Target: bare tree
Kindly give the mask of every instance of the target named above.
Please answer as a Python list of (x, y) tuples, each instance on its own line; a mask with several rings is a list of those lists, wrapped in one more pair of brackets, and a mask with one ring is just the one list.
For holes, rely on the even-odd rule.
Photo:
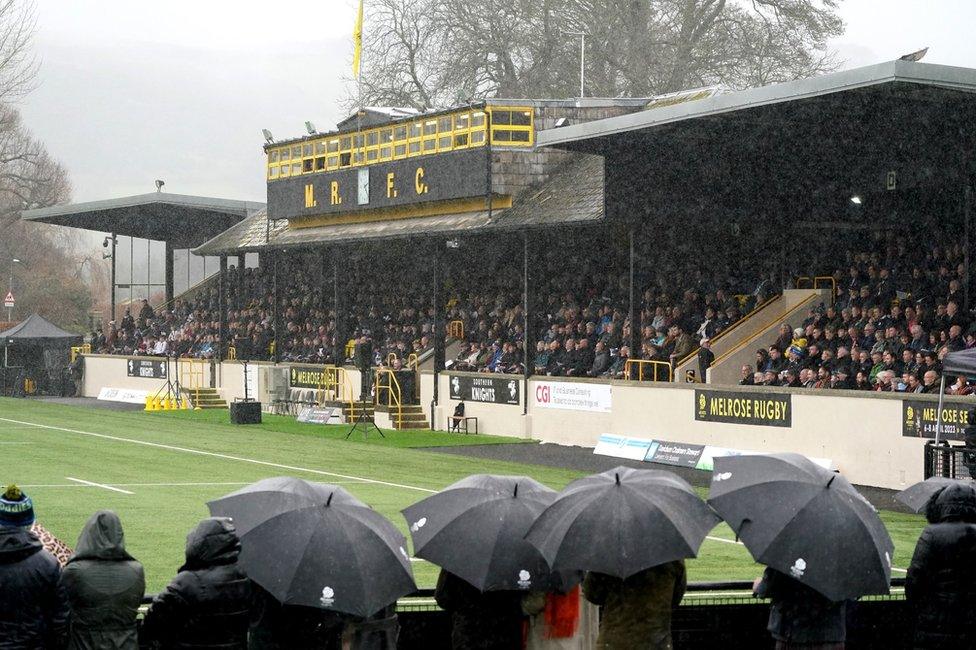
[[(377, 0), (364, 26), (364, 75), (362, 104), (403, 104), (416, 107), (452, 105), (466, 99), (499, 96), (565, 97), (578, 94), (579, 41), (567, 32), (587, 33), (586, 70), (587, 95), (603, 96), (645, 96), (718, 83), (737, 88), (805, 77), (836, 69), (836, 63), (826, 43), (843, 31), (843, 23), (835, 11), (840, 0), (563, 0), (492, 0)], [(350, 93), (343, 104), (351, 109), (361, 104), (358, 95)]]

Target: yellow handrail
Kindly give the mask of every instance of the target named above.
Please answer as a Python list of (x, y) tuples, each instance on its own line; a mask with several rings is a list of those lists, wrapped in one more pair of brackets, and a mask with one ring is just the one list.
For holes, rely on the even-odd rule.
[[(765, 301), (756, 305), (754, 309), (710, 339), (713, 344), (729, 333), (733, 331), (745, 322), (758, 314), (760, 310), (779, 298), (779, 294), (769, 298)], [(678, 368), (696, 356), (701, 348), (697, 346), (685, 357), (677, 361), (674, 368)]]
[(816, 276), (813, 280), (813, 288), (816, 289), (821, 287), (818, 287), (818, 282), (823, 281), (829, 281), (831, 289), (831, 305), (833, 305), (836, 298), (836, 279), (832, 276)]
[(229, 346), (227, 350), (227, 360), (237, 360), (236, 348), (235, 346)]
[(801, 276), (796, 279), (795, 284), (795, 288), (798, 289), (804, 288), (801, 285), (804, 281), (809, 282), (812, 289), (813, 285), (814, 279), (808, 276)]
[(70, 349), (70, 362), (74, 363), (78, 354), (91, 354), (91, 344), (84, 344), (80, 346), (72, 346)]
[[(770, 327), (776, 322), (787, 323), (791, 316), (804, 308), (808, 307), (811, 302), (818, 297), (814, 295), (809, 297), (793, 307), (784, 314), (780, 316), (771, 322), (765, 327)], [(729, 350), (718, 356), (712, 363), (712, 367), (714, 367), (731, 355), (740, 350), (746, 345), (755, 340), (755, 337), (744, 340)]]
[(184, 390), (193, 391), (194, 397), (194, 410), (200, 410), (200, 390), (203, 386), (206, 370), (204, 360), (190, 357), (179, 357), (177, 361), (180, 384)]
[(657, 374), (657, 367), (663, 365), (666, 369), (666, 382), (671, 382), (672, 378), (672, 369), (671, 364), (665, 361), (653, 360), (629, 359), (625, 362), (624, 370), (626, 379), (630, 379), (632, 366), (636, 365), (638, 369), (638, 381), (643, 381), (643, 367), (650, 364), (654, 369), (652, 381), (658, 381)]
[(327, 393), (331, 393), (333, 400), (342, 403), (348, 403), (350, 419), (355, 419), (355, 402), (352, 384), (345, 368), (338, 366), (326, 365), (323, 369), (323, 381), (319, 384), (317, 389), (318, 393), (317, 398), (320, 405), (327, 401)]
[[(387, 390), (387, 407), (392, 408), (395, 402), (397, 410), (397, 429), (402, 428), (402, 413), (401, 390), (399, 383), (393, 371), (387, 368), (378, 368), (376, 370), (375, 393), (375, 403), (380, 406), (380, 397), (382, 388)], [(384, 376), (388, 377), (388, 383), (384, 385), (382, 379)]]
[(416, 369), (419, 367), (419, 356), (415, 353), (411, 353), (408, 357), (406, 367)]
[[(350, 358), (354, 355), (356, 343), (355, 339), (350, 339), (345, 346), (345, 357)], [(336, 360), (336, 363), (339, 364), (341, 360)]]
[(398, 358), (395, 352), (389, 352), (386, 358), (386, 361), (388, 366), (392, 366), (393, 364), (397, 359)]
[(460, 320), (453, 320), (448, 325), (448, 336), (452, 337), (459, 340), (464, 340), (464, 322)]

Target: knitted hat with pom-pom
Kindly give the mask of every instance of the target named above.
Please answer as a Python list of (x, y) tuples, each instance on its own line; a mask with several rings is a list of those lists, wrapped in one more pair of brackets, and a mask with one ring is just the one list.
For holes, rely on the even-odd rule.
[(27, 494), (23, 493), (17, 485), (11, 483), (0, 497), (0, 527), (28, 527), (34, 523), (35, 517), (32, 500)]

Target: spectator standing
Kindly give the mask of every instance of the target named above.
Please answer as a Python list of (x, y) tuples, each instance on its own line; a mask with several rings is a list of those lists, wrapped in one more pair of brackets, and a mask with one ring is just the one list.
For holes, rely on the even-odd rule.
[(227, 518), (208, 518), (199, 523), (187, 536), (186, 561), (170, 584), (156, 597), (144, 619), (143, 629), (150, 637), (161, 641), (163, 648), (178, 650), (246, 650), (252, 589), (249, 580), (237, 564), (241, 546), (233, 524)]
[(707, 383), (707, 373), (712, 364), (714, 363), (715, 357), (714, 353), (710, 350), (710, 339), (706, 338), (703, 338), (700, 343), (700, 348), (698, 354), (699, 373), (702, 383)]
[(116, 650), (138, 650), (137, 613), (146, 588), (143, 566), (126, 551), (122, 526), (117, 514), (110, 511), (99, 511), (90, 517), (82, 529), (74, 554), (63, 571), (62, 582), (70, 603), (69, 650), (99, 650), (107, 647)]
[(644, 570), (625, 579), (594, 572), (587, 573), (583, 585), (583, 594), (588, 601), (603, 608), (596, 648), (600, 650), (624, 650), (637, 649), (668, 650), (672, 649), (671, 628), (672, 611), (680, 603), (686, 588), (686, 574), (684, 561), (673, 561)]
[(60, 649), (66, 647), (69, 606), (64, 590), (60, 583), (60, 567), (56, 559), (44, 549), (40, 541), (28, 531), (35, 519), (32, 499), (15, 485), (9, 485), (0, 498), (0, 650)]
[(522, 607), (523, 593), (518, 591), (505, 591), (483, 592), (450, 572), (441, 569), (435, 593), (436, 603), (451, 615), (452, 629), (452, 647), (456, 650), (509, 650), (521, 648), (523, 623), (526, 619)]
[(914, 647), (920, 649), (976, 647), (976, 609), (972, 606), (976, 597), (976, 490), (970, 485), (950, 485), (934, 495), (927, 504), (926, 515), (929, 523), (919, 538), (908, 570), (905, 591), (906, 598), (916, 617)]
[(843, 650), (846, 640), (846, 602), (832, 602), (819, 593), (785, 574), (768, 567), (754, 586), (754, 593), (757, 597), (770, 599), (771, 607), (767, 628), (774, 640), (776, 650)]

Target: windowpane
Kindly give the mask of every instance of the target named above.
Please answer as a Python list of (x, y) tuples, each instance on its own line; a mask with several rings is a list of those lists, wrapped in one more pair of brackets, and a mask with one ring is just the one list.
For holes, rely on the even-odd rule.
[(309, 158), (303, 161), (303, 172), (311, 172), (313, 169), (313, 159)]
[(464, 113), (455, 116), (455, 129), (465, 129), (469, 127), (470, 123), (470, 113)]
[(346, 136), (341, 138), (341, 142), (340, 149), (343, 150), (347, 150), (351, 148), (351, 136)]
[(387, 145), (388, 146), (380, 146), (380, 157), (383, 159), (387, 159), (391, 157), (392, 151), (391, 146)]
[(302, 149), (301, 145), (296, 145), (291, 148), (292, 157), (295, 158), (300, 157), (302, 154)]
[(412, 154), (419, 153), (421, 149), (420, 141), (413, 141), (409, 143), (409, 152)]
[(330, 170), (336, 168), (339, 164), (339, 156), (329, 156), (327, 159), (327, 166)]
[(340, 167), (348, 167), (351, 163), (351, 155), (348, 151), (344, 153), (341, 153), (339, 158), (340, 162)]
[(361, 164), (364, 160), (364, 155), (361, 150), (357, 150), (353, 152), (353, 164)]
[(324, 154), (326, 151), (326, 144), (323, 140), (319, 142), (316, 142), (314, 146), (315, 154), (318, 155)]
[(302, 167), (301, 163), (292, 163), (291, 168), (291, 174), (293, 175), (297, 175), (301, 173)]
[(437, 124), (437, 120), (429, 120), (423, 123), (423, 131), (424, 135), (432, 135), (436, 133)]
[(425, 152), (432, 151), (436, 150), (436, 139), (432, 138), (423, 141), (423, 149)]
[(530, 138), (530, 131), (512, 131), (511, 134), (511, 140), (514, 142), (529, 142)]
[(400, 144), (394, 146), (394, 157), (400, 157), (406, 155), (407, 150), (406, 145)]
[(328, 153), (337, 153), (339, 150), (339, 140), (330, 140), (328, 143), (328, 150), (327, 148)]
[(378, 150), (374, 148), (375, 149), (369, 149), (366, 153), (366, 157), (367, 161), (372, 162), (377, 160), (378, 156)]
[(279, 153), (278, 150), (272, 150), (269, 154), (269, 162), (274, 163), (278, 162), (279, 157)]
[(532, 122), (532, 116), (531, 111), (513, 111), (511, 114), (511, 125), (529, 126)]
[(353, 148), (359, 148), (363, 147), (364, 138), (362, 133), (360, 133), (353, 136)]
[(378, 143), (379, 133), (376, 131), (371, 131), (366, 134), (366, 146), (374, 146)]
[(422, 133), (422, 124), (419, 122), (415, 122), (410, 124), (409, 129), (409, 137), (412, 138), (419, 137)]
[(506, 130), (493, 130), (492, 139), (493, 142), (507, 142), (511, 141), (511, 132)]
[(380, 143), (387, 143), (392, 142), (393, 136), (393, 129), (385, 129), (380, 132)]
[(462, 147), (467, 146), (468, 142), (468, 134), (464, 133), (462, 134), (456, 134), (454, 137), (454, 147)]
[(484, 129), (479, 131), (473, 131), (470, 136), (471, 140), (471, 144), (480, 144), (484, 143), (485, 139), (485, 133)]
[(317, 171), (326, 169), (326, 159), (323, 155), (323, 157), (319, 157), (315, 159), (315, 168)]
[(269, 177), (270, 179), (274, 179), (278, 177), (279, 168), (276, 166), (274, 166), (269, 168)]
[(282, 165), (280, 168), (280, 175), (281, 177), (285, 177), (289, 176), (289, 169), (290, 169), (288, 165)]
[(394, 130), (394, 140), (401, 140), (406, 139), (407, 135), (407, 126), (397, 126)]
[(449, 115), (438, 119), (438, 131), (442, 133), (452, 131), (452, 119)]
[(304, 145), (303, 146), (303, 156), (311, 156), (313, 151), (312, 146), (311, 144), (306, 144)]
[(448, 149), (451, 147), (452, 141), (450, 134), (442, 136), (438, 138), (438, 148), (443, 150), (444, 149)]
[(483, 126), (485, 123), (485, 113), (481, 111), (477, 111), (473, 113), (472, 112), (471, 123), (472, 126)]
[(503, 110), (494, 110), (491, 115), (492, 125), (511, 125), (511, 111)]
[(281, 150), (281, 160), (284, 161), (290, 160), (290, 153), (289, 149), (286, 148)]

